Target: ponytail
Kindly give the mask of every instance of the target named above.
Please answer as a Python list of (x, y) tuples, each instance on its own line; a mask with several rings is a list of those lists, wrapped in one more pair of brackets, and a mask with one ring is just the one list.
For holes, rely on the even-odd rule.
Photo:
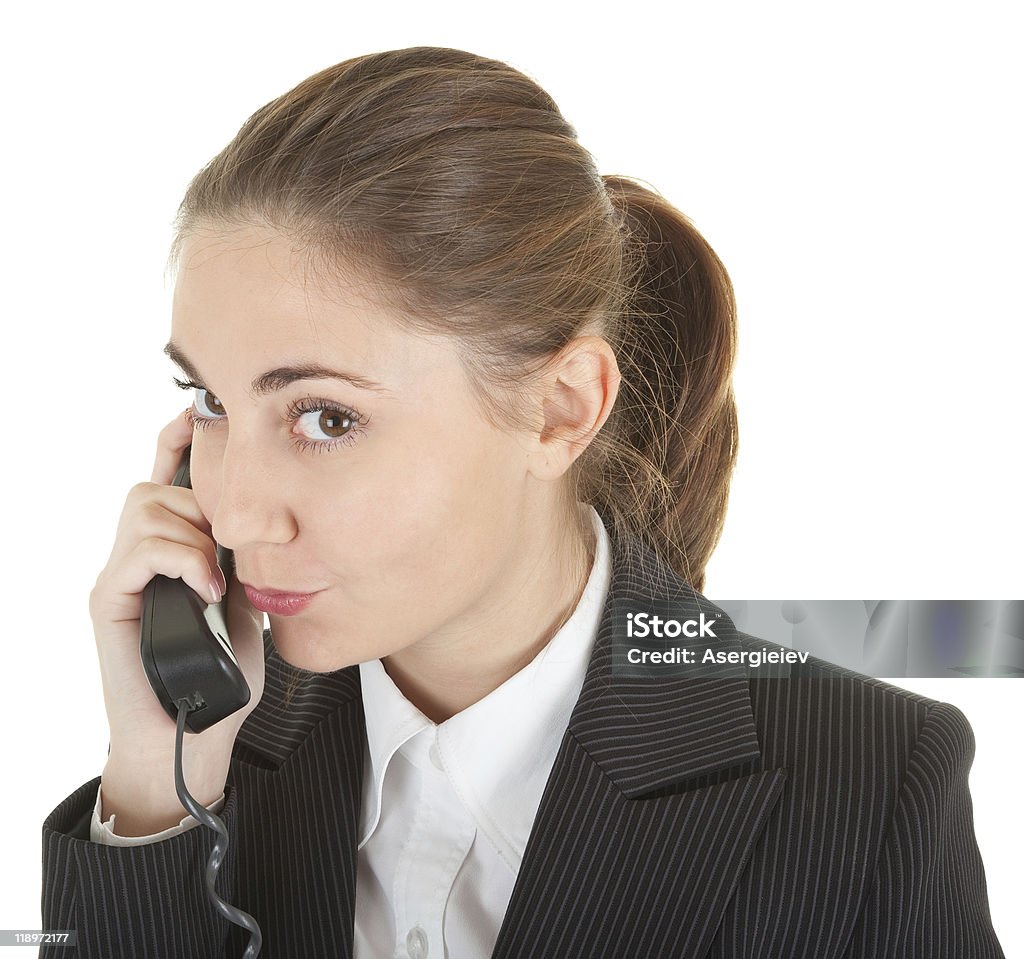
[(623, 537), (640, 537), (693, 588), (703, 591), (706, 564), (721, 535), (738, 444), (737, 414), (731, 379), (737, 343), (735, 296), (724, 264), (689, 219), (660, 195), (623, 176), (605, 176), (604, 183), (626, 237), (628, 298), (624, 305), (616, 350), (622, 375), (618, 400), (597, 441), (580, 457), (580, 499), (593, 503), (608, 527)]

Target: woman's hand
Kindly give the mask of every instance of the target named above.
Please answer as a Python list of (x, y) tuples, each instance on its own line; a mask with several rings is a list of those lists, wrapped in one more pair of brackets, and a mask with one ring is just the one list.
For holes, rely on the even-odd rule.
[[(121, 516), (111, 554), (89, 597), (110, 732), (110, 750), (102, 781), (104, 817), (116, 812), (115, 832), (121, 835), (147, 835), (177, 823), (187, 814), (177, 798), (173, 777), (176, 725), (157, 700), (141, 662), (139, 643), (144, 588), (156, 574), (181, 579), (210, 603), (219, 600), (215, 588), (225, 589), (224, 573), (218, 568), (210, 524), (201, 512), (192, 489), (170, 486), (183, 452), (192, 440), (192, 429), (183, 412), (161, 431), (151, 482), (138, 484), (130, 490)], [(265, 676), (261, 613), (253, 609), (234, 575), (227, 585), (226, 622), (233, 650), (251, 691), (249, 704), (201, 733), (185, 735), (183, 755), (184, 782), (197, 801), (209, 806), (223, 791), (236, 733), (262, 696)]]

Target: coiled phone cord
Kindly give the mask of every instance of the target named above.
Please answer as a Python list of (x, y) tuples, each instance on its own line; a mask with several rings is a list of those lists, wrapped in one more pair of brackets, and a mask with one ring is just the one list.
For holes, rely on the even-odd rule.
[(186, 699), (178, 700), (175, 753), (175, 784), (178, 797), (183, 806), (199, 821), (216, 832), (218, 836), (208, 860), (205, 875), (207, 890), (215, 908), (229, 921), (250, 931), (250, 938), (242, 959), (257, 959), (262, 945), (262, 933), (256, 921), (251, 915), (221, 899), (215, 890), (216, 875), (227, 849), (229, 838), (227, 830), (220, 818), (200, 804), (190, 794), (185, 786), (182, 765), (182, 755), (185, 721), (192, 707)]

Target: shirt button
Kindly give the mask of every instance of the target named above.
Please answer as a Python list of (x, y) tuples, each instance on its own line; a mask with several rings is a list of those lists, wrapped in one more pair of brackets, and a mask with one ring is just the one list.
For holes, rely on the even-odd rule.
[(439, 750), (436, 742), (431, 744), (429, 751), (429, 756), (432, 763), (437, 769), (442, 771), (444, 769)]
[(417, 926), (411, 929), (408, 933), (406, 942), (407, 950), (410, 959), (426, 959), (428, 952), (428, 940), (425, 932), (421, 927)]

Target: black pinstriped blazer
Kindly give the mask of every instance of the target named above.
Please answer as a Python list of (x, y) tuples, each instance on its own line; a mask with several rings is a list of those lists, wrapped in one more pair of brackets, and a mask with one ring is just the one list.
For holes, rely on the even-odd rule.
[[(814, 659), (796, 675), (778, 679), (670, 677), (623, 680), (611, 670), (614, 615), (672, 595), (721, 614), (720, 642), (734, 650), (767, 645), (734, 629), (724, 613), (684, 583), (639, 544), (620, 551), (613, 543), (611, 586), (585, 680), (549, 777), (493, 954), (496, 959), (740, 959), (992, 959), (1004, 956), (991, 925), (983, 867), (975, 840), (967, 776), (975, 748), (971, 727), (957, 709)], [(221, 814), (232, 837), (217, 886), (223, 897), (254, 915), (264, 931), (264, 959), (340, 959), (352, 953), (358, 819), (365, 734), (358, 666), (319, 675), (283, 710), (284, 671), (269, 634), (265, 696), (239, 732)], [(153, 845), (123, 848), (94, 844), (86, 838), (99, 778), (85, 784), (56, 808), (43, 823), (42, 927), (78, 930), (78, 950), (43, 947), (41, 957), (193, 959), (241, 956), (248, 935), (213, 912), (201, 878), (214, 835), (202, 826)]]

